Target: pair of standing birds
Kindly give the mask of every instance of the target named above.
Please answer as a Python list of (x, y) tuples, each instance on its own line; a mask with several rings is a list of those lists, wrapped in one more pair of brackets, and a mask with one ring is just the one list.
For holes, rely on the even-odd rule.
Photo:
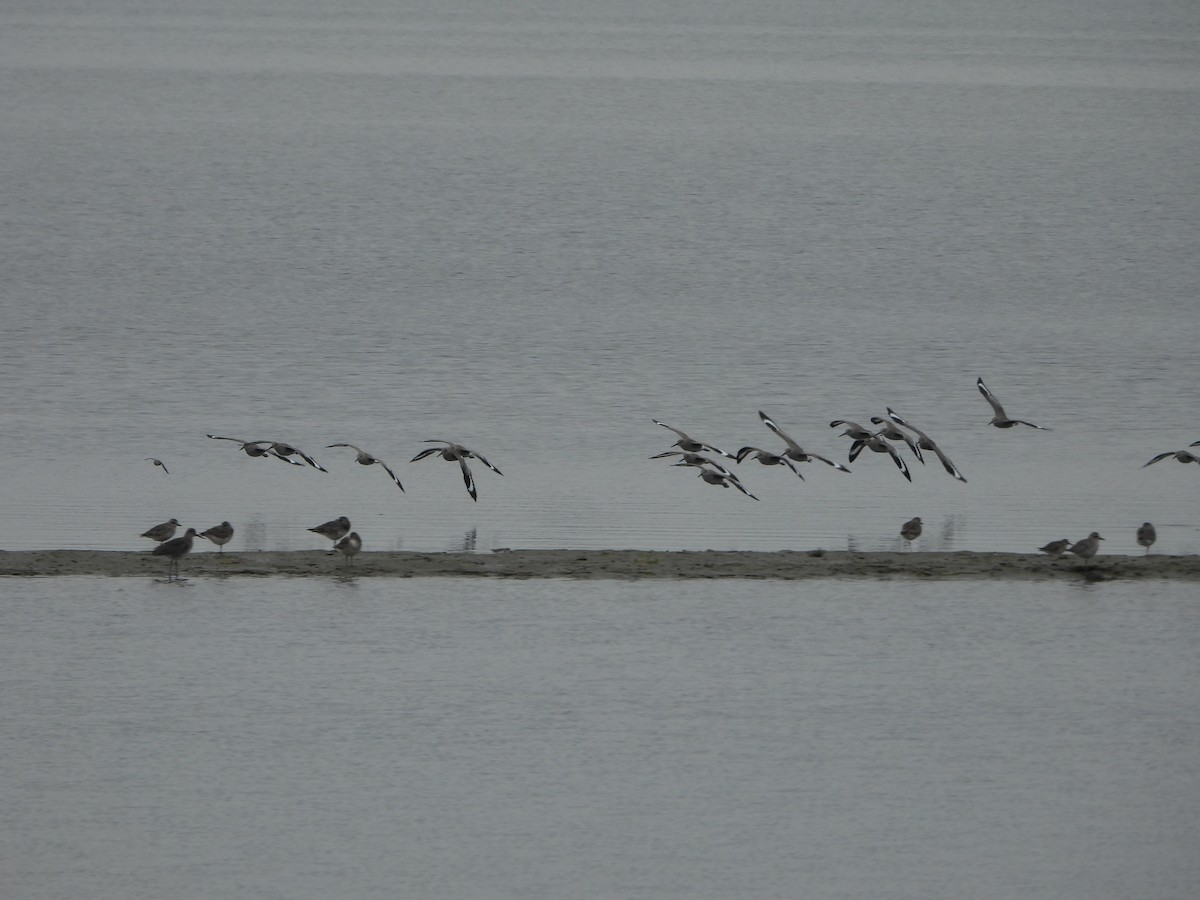
[(351, 531), (351, 523), (347, 517), (342, 516), (308, 529), (313, 532), (333, 541), (333, 551), (342, 553), (347, 566), (352, 564), (352, 558), (359, 553), (362, 547), (362, 541), (357, 532)]
[[(1096, 555), (1099, 549), (1099, 541), (1105, 539), (1096, 532), (1091, 532), (1087, 538), (1073, 543), (1068, 539), (1062, 539), (1051, 542), (1041, 547), (1040, 551), (1054, 557), (1061, 556), (1065, 551), (1078, 556), (1086, 562)], [(1153, 524), (1145, 521), (1136, 531), (1136, 540), (1139, 545), (1144, 547), (1147, 554), (1157, 538), (1156, 530)]]
[(152, 551), (152, 555), (165, 556), (169, 559), (168, 581), (178, 579), (181, 559), (192, 550), (194, 538), (198, 536), (206, 538), (218, 546), (219, 552), (223, 552), (223, 546), (231, 540), (234, 532), (233, 526), (227, 521), (199, 533), (193, 528), (188, 528), (183, 536), (173, 537), (180, 524), (177, 519), (173, 518), (147, 530), (141, 536), (158, 542), (158, 546)]

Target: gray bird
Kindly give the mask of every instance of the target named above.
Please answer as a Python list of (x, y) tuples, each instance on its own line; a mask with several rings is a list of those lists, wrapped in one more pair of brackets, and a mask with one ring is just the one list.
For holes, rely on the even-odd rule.
[(327, 448), (342, 447), (350, 448), (357, 453), (356, 462), (363, 466), (378, 465), (389, 475), (399, 489), (403, 492), (404, 489), (400, 481), (393, 471), (384, 461), (352, 444), (343, 442), (327, 445)]
[(1009, 428), (1018, 424), (1025, 425), (1040, 430), (1052, 430), (1024, 420), (1013, 419), (1008, 416), (1000, 403), (984, 383), (980, 376), (977, 380), (977, 387), (979, 391), (992, 408), (994, 415), (989, 423), (998, 428)]
[(159, 467), (163, 469), (164, 473), (169, 474), (169, 471), (161, 459), (155, 458), (144, 458), (148, 461), (151, 461), (155, 467)]
[(168, 540), (172, 538), (180, 524), (177, 519), (173, 518), (169, 520), (153, 527), (142, 533), (141, 536), (160, 543)]
[(346, 566), (351, 565), (353, 557), (360, 552), (362, 545), (361, 539), (357, 532), (352, 532), (337, 542), (331, 552), (339, 552), (343, 554)]
[(1068, 539), (1060, 539), (1049, 543), (1039, 548), (1040, 551), (1054, 558), (1058, 558), (1066, 551), (1072, 542)]
[(223, 552), (223, 546), (231, 540), (234, 533), (234, 528), (227, 520), (200, 533), (199, 536), (205, 538), (218, 546), (219, 552)]
[(1148, 555), (1151, 546), (1155, 543), (1157, 537), (1155, 527), (1149, 522), (1145, 522), (1137, 529), (1136, 536), (1137, 543), (1145, 548)]
[(193, 541), (197, 531), (193, 528), (188, 528), (184, 535), (164, 542), (152, 550), (152, 555), (169, 557), (168, 581), (178, 580), (181, 559), (192, 550)]
[(809, 462), (813, 460), (819, 460), (840, 471), (847, 473), (852, 471), (845, 466), (822, 456), (805, 451), (798, 443), (789, 436), (766, 414), (760, 410), (758, 414), (765, 425), (788, 445), (782, 455), (796, 462)]
[(911, 550), (912, 542), (922, 535), (923, 525), (920, 517), (915, 517), (908, 521), (901, 527), (900, 534), (903, 539), (908, 543), (907, 545)]
[(440, 444), (444, 446), (428, 448), (415, 455), (410, 462), (415, 462), (435, 455), (447, 461), (455, 462), (459, 464), (466, 488), (473, 501), (477, 501), (477, 492), (473, 475), (465, 460), (475, 458), (499, 475), (504, 475), (501, 471), (481, 455), (460, 444), (439, 439), (428, 439), (423, 442)]
[(1090, 564), (1091, 559), (1095, 556), (1099, 548), (1099, 541), (1104, 540), (1097, 532), (1092, 532), (1088, 537), (1077, 542), (1066, 550), (1084, 560), (1085, 564)]
[(317, 526), (309, 528), (308, 530), (336, 542), (349, 533), (351, 526), (350, 520), (346, 516), (341, 516), (336, 519), (328, 521)]

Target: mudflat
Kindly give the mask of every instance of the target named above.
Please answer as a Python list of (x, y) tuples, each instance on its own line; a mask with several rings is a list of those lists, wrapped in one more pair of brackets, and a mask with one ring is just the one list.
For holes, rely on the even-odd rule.
[[(793, 580), (828, 578), (1003, 579), (1017, 580), (1080, 579), (1092, 581), (1154, 579), (1200, 581), (1200, 556), (1136, 555), (1097, 555), (1088, 566), (1071, 557), (1053, 558), (1038, 554), (965, 552), (737, 551), (570, 550), (513, 550), (431, 553), (400, 551), (362, 552), (347, 566), (341, 556), (319, 551), (196, 552), (182, 559), (182, 574), (187, 577), (271, 576), (452, 577), (627, 579), (751, 578)], [(0, 576), (67, 576), (71, 575), (164, 576), (166, 561), (146, 551), (43, 550), (39, 551), (0, 551)]]

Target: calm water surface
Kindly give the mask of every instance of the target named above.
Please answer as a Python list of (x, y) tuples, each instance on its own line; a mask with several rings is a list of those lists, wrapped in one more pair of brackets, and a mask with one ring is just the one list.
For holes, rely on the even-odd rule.
[[(133, 547), (144, 528), (172, 516), (202, 529), (227, 518), (239, 529), (233, 549), (317, 546), (305, 527), (346, 513), (372, 549), (473, 546), (702, 548), (893, 547), (900, 522), (921, 514), (930, 548), (1023, 550), (1099, 529), (1109, 552), (1137, 552), (1132, 530), (1154, 520), (1163, 552), (1200, 552), (1195, 513), (1200, 467), (1141, 463), (1200, 438), (1191, 400), (1200, 208), (1194, 159), (1200, 68), (1200, 16), (1192, 3), (990, 3), (692, 4), (394, 3), (190, 5), (99, 1), (77, 9), (11, 2), (0, 13), (0, 164), (7, 227), (0, 229), (0, 377), (4, 382), (1, 548)], [(889, 405), (933, 435), (970, 479), (965, 486), (927, 465), (908, 484), (883, 457), (860, 460), (851, 476), (810, 465), (806, 483), (779, 469), (741, 466), (757, 502), (647, 458), (672, 442), (656, 417), (727, 449), (776, 443), (755, 414), (764, 408), (810, 450), (842, 458), (847, 447), (828, 421), (880, 416)], [(461, 441), (487, 455), (505, 474), (478, 471), (480, 502), (470, 502), (454, 465), (406, 462), (432, 437)], [(318, 457), (331, 475), (251, 459), (205, 433), (287, 440)], [(982, 374), (1015, 414), (1055, 429), (996, 431), (973, 383)], [(352, 440), (399, 468), (407, 493), (325, 444)]]
[(267, 579), (195, 580), (178, 587), (143, 578), (9, 579), (0, 613), (5, 728), (0, 732), (1, 854), (6, 896), (25, 898), (493, 898), (966, 897), (1191, 899), (1200, 875), (1195, 849), (1200, 807), (1196, 694), (1199, 627), (1192, 586), (895, 582), (640, 582)]

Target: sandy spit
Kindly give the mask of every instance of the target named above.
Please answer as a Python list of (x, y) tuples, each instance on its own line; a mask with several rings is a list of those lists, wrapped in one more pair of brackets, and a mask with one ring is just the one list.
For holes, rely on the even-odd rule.
[[(288, 575), (293, 576), (423, 577), (470, 576), (513, 578), (615, 578), (622, 579), (747, 578), (795, 580), (819, 578), (869, 578), (1054, 580), (1059, 579), (1096, 581), (1154, 579), (1200, 581), (1200, 556), (1098, 556), (1088, 568), (1074, 558), (1051, 559), (1042, 555), (968, 552), (718, 551), (562, 550), (507, 550), (484, 553), (363, 552), (346, 568), (341, 558), (322, 551), (194, 553), (182, 561), (183, 577)], [(166, 561), (145, 551), (50, 550), (46, 551), (0, 551), (0, 576), (108, 575), (162, 577), (166, 572)]]

